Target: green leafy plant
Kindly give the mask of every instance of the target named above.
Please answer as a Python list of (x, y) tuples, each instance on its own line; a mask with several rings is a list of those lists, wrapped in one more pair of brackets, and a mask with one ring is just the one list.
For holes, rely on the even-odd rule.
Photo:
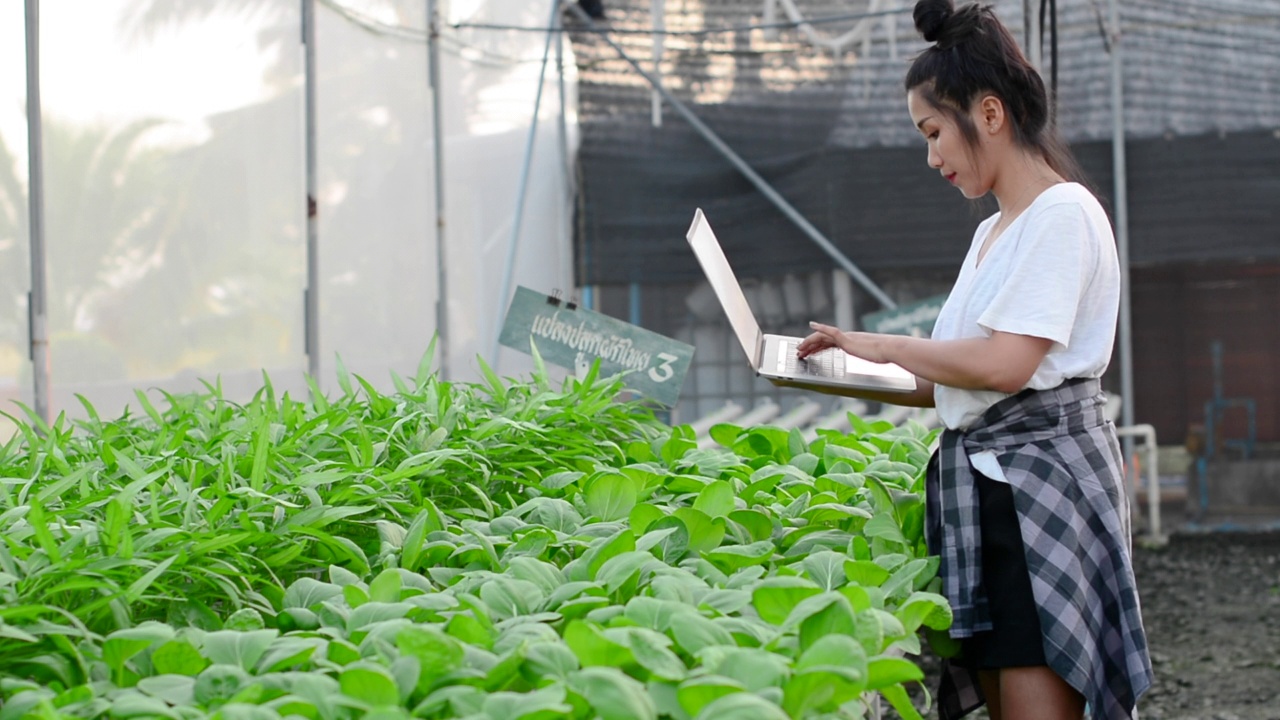
[(544, 371), (525, 382), (488, 377), (478, 385), (442, 383), (430, 371), (429, 355), (412, 381), (394, 377), (397, 393), (382, 395), (362, 379), (340, 374), (342, 397), (277, 398), (269, 381), (248, 404), (230, 403), (213, 384), (202, 395), (164, 396), (164, 411), (140, 394), (141, 414), (104, 422), (86, 402), (87, 422), (28, 425), (0, 453), (0, 598), (0, 718), (122, 717), (245, 718), (858, 718), (879, 693), (905, 717), (919, 717), (903, 686), (922, 677), (909, 655), (920, 652), (920, 630), (945, 630), (952, 618), (921, 537), (923, 469), (934, 435), (919, 426), (868, 425), (855, 417), (852, 435), (823, 431), (815, 442), (781, 428), (714, 427), (718, 449), (698, 449), (689, 427), (665, 427), (639, 405), (616, 401), (621, 385), (593, 377), (552, 390)]

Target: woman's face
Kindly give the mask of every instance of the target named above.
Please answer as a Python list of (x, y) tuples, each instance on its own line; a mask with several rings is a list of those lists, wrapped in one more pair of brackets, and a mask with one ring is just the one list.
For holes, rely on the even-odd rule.
[(991, 189), (993, 181), (983, 169), (981, 159), (981, 148), (971, 149), (960, 129), (950, 116), (929, 104), (918, 90), (908, 91), (908, 108), (912, 121), (928, 142), (928, 165), (939, 171), (945, 179), (958, 188), (967, 199), (981, 198)]

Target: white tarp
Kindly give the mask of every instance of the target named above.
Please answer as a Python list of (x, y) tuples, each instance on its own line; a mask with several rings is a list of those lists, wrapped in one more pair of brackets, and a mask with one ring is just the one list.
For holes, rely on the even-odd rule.
[[(304, 290), (306, 283), (306, 205), (301, 14), (298, 0), (192, 5), (140, 0), (41, 0), (46, 219), (53, 409), (79, 414), (75, 393), (83, 394), (105, 414), (119, 412), (136, 388), (191, 389), (220, 376), (229, 395), (242, 398), (260, 385), (266, 369), (278, 390), (304, 388)], [(424, 0), (317, 0), (318, 209), (321, 381), (335, 389), (336, 358), (379, 387), (390, 387), (390, 371), (412, 373), (436, 330), (438, 284), (433, 145)], [(475, 379), (478, 353), (509, 375), (528, 368), (527, 358), (510, 350), (490, 359), (503, 301), (498, 288), (511, 237), (517, 188), (546, 36), (542, 33), (449, 28), (459, 21), (545, 27), (551, 9), (519, 0), (443, 0), (442, 66), (448, 333), (445, 342), (452, 379)], [(3, 3), (0, 16), (0, 196), (0, 410), (15, 411), (9, 400), (30, 402), (31, 368), (27, 355), (26, 297), (29, 286), (23, 3)], [(571, 199), (567, 157), (576, 143), (574, 63), (565, 42), (567, 143), (560, 140), (561, 104), (554, 48), (548, 71), (512, 285), (571, 290)]]

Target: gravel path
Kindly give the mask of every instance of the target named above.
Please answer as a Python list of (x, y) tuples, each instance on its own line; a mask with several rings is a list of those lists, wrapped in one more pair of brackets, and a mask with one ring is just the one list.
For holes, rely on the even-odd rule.
[[(1265, 533), (1177, 534), (1162, 548), (1135, 547), (1135, 568), (1156, 678), (1155, 686), (1139, 702), (1141, 720), (1280, 720), (1280, 532)], [(937, 659), (928, 656), (922, 659), (931, 693), (937, 686)], [(975, 720), (988, 718), (984, 709), (969, 716)]]

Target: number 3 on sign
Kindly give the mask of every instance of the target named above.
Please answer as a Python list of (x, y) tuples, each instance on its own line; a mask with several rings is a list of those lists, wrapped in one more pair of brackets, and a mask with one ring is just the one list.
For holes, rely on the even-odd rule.
[(657, 357), (662, 363), (656, 367), (650, 368), (648, 372), (649, 377), (655, 382), (661, 383), (671, 379), (674, 375), (674, 370), (671, 364), (679, 359), (677, 356), (666, 353), (658, 353)]

